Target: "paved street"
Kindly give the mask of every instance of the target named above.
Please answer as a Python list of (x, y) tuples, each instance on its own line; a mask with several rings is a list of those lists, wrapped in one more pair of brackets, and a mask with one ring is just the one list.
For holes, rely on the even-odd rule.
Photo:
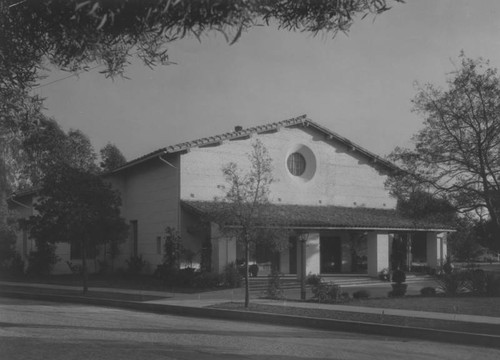
[(0, 358), (12, 360), (21, 359), (94, 359), (151, 359), (344, 359), (387, 359), (394, 358), (421, 359), (469, 359), (473, 358), (490, 359), (500, 359), (500, 350), (461, 346), (439, 343), (393, 339), (366, 335), (328, 332), (286, 327), (152, 314), (97, 307), (0, 298)]

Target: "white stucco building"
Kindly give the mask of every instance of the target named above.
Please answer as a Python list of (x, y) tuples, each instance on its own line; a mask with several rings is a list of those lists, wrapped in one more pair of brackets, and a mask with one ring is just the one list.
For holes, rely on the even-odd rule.
[[(223, 195), (226, 186), (221, 169), (226, 163), (235, 162), (242, 169), (249, 166), (248, 155), (255, 139), (259, 139), (267, 149), (272, 159), (274, 182), (271, 186), (270, 202), (285, 216), (287, 224), (299, 232), (301, 237), (291, 237), (288, 248), (274, 255), (258, 249), (255, 260), (264, 272), (272, 265), (285, 274), (300, 274), (301, 260), (305, 258), (305, 273), (327, 274), (364, 273), (374, 277), (381, 270), (390, 266), (391, 244), (395, 239), (403, 239), (407, 245), (407, 262), (420, 261), (435, 269), (441, 266), (446, 253), (446, 234), (450, 229), (444, 225), (411, 221), (395, 213), (396, 200), (390, 196), (384, 185), (388, 174), (395, 169), (392, 164), (346, 139), (312, 121), (305, 116), (300, 117), (246, 129), (237, 128), (232, 132), (166, 147), (136, 159), (113, 171), (107, 178), (122, 195), (122, 215), (130, 223), (130, 238), (121, 248), (120, 264), (133, 255), (141, 255), (149, 264), (149, 271), (153, 271), (163, 258), (163, 239), (165, 227), (169, 226), (180, 230), (184, 245), (197, 254), (197, 263), (203, 255), (209, 258), (211, 271), (221, 271), (225, 265), (243, 257), (236, 240), (220, 235), (215, 224), (207, 223), (203, 215), (210, 211), (214, 197)], [(66, 244), (59, 251), (59, 256), (70, 256)]]

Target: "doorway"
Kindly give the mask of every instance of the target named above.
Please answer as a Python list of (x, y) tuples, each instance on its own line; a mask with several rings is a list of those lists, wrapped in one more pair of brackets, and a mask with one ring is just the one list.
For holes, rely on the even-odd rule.
[(320, 239), (320, 273), (325, 274), (341, 273), (342, 267), (342, 245), (340, 237), (323, 237), (323, 235)]

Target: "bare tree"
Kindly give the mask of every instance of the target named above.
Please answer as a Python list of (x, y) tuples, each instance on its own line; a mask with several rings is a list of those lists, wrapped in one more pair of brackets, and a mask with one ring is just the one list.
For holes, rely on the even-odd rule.
[(245, 257), (245, 307), (249, 306), (249, 265), (251, 253), (257, 244), (264, 244), (274, 248), (282, 247), (289, 235), (287, 227), (282, 224), (273, 224), (273, 217), (270, 210), (269, 193), (270, 186), (274, 181), (272, 174), (272, 161), (266, 149), (260, 140), (256, 140), (252, 145), (252, 151), (248, 156), (250, 167), (247, 171), (242, 171), (237, 164), (232, 162), (224, 166), (222, 170), (226, 181), (229, 187), (224, 197), (217, 199), (215, 213), (217, 222), (220, 226), (222, 232), (229, 236), (233, 237), (244, 247)]
[(399, 165), (402, 171), (393, 175), (388, 184), (394, 194), (407, 200), (418, 191), (432, 192), (436, 197), (448, 200), (460, 212), (474, 212), (481, 216), (490, 216), (497, 241), (500, 232), (500, 79), (496, 69), (490, 68), (487, 60), (467, 58), (462, 52), (460, 67), (449, 76), (446, 91), (429, 84), (421, 87), (413, 101), (416, 112), (425, 117), (424, 128), (413, 137), (414, 149), (396, 149), (389, 157)]

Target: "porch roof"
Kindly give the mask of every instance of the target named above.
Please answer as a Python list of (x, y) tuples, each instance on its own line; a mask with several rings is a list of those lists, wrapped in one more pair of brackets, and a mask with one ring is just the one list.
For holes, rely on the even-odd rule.
[[(269, 213), (272, 218), (268, 221), (276, 226), (285, 226), (297, 229), (337, 229), (370, 230), (411, 231), (435, 231), (442, 232), (455, 231), (451, 225), (421, 219), (416, 220), (404, 217), (395, 210), (358, 207), (322, 206), (293, 205), (285, 204), (270, 204)], [(221, 204), (211, 201), (182, 201), (183, 208), (190, 212), (210, 219), (218, 211), (222, 211)]]

